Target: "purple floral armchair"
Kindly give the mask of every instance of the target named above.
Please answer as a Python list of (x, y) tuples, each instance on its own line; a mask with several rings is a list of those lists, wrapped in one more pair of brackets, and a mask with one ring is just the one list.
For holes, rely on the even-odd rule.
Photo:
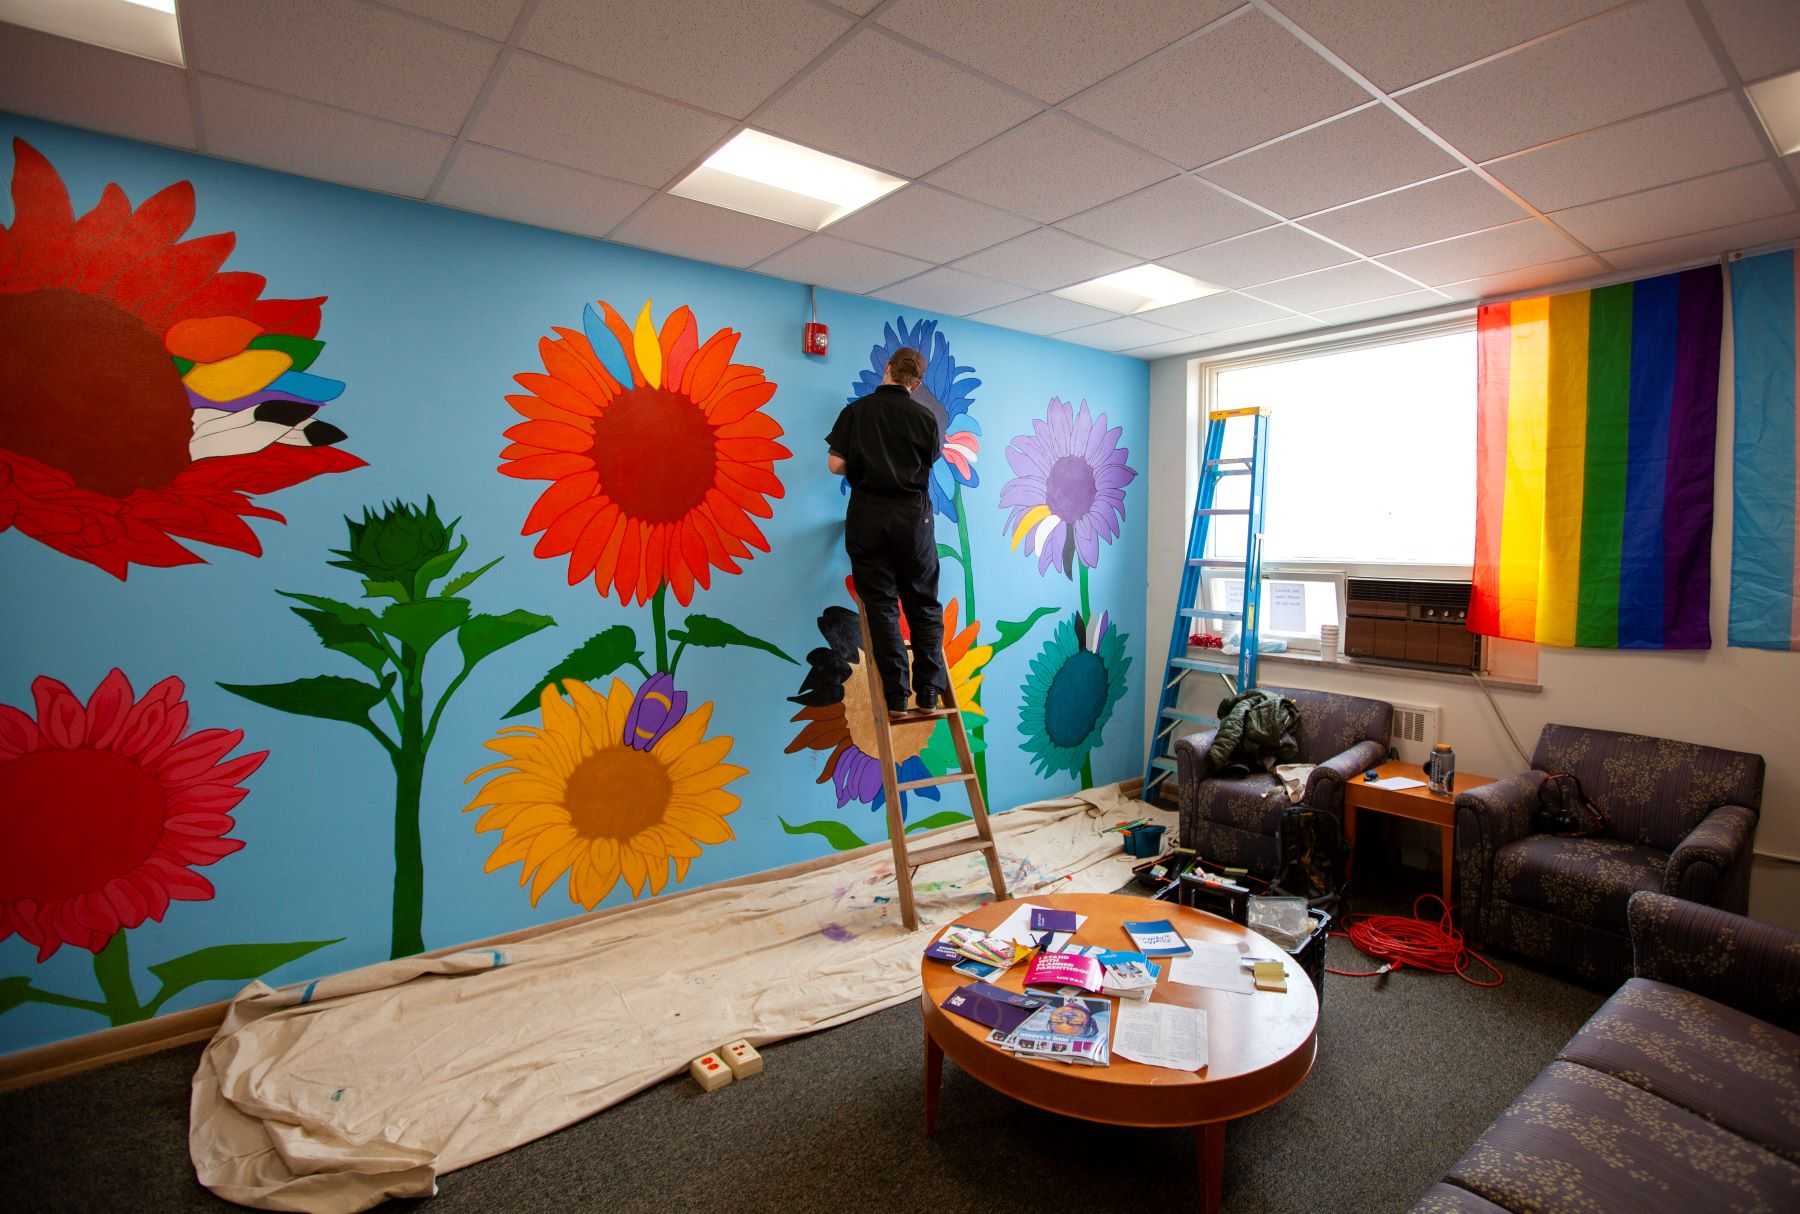
[[(1747, 910), (1752, 844), (1762, 793), (1765, 760), (1758, 755), (1656, 738), (1551, 723), (1539, 737), (1529, 771), (1457, 796), (1455, 838), (1460, 926), (1474, 941), (1556, 966), (1599, 984), (1615, 985), (1631, 975), (1632, 959), (1626, 908), (1633, 893), (1648, 890), (1741, 914)], [(1532, 817), (1545, 776), (1556, 771), (1575, 774), (1584, 793), (1609, 819), (1602, 835), (1580, 838), (1532, 833)]]
[[(1215, 864), (1246, 867), (1255, 876), (1274, 879), (1279, 867), (1278, 828), (1283, 811), (1291, 805), (1287, 793), (1273, 775), (1257, 771), (1243, 777), (1223, 777), (1206, 772), (1205, 756), (1217, 730), (1205, 730), (1177, 740), (1174, 749), (1178, 767), (1181, 842)], [(1293, 701), (1300, 708), (1299, 762), (1315, 764), (1303, 800), (1309, 808), (1324, 810), (1341, 817), (1345, 782), (1387, 757), (1393, 708), (1386, 702), (1332, 693), (1276, 687), (1264, 687)]]

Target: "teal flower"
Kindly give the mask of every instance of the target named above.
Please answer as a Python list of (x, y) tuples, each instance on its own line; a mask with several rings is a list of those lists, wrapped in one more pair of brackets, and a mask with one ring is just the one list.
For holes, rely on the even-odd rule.
[(1084, 622), (1079, 614), (1063, 621), (1030, 665), (1018, 727), (1026, 739), (1025, 748), (1040, 776), (1062, 771), (1078, 776), (1087, 757), (1102, 741), (1102, 731), (1125, 692), (1130, 659), (1125, 652), (1127, 638), (1115, 628), (1104, 611), (1096, 620)]

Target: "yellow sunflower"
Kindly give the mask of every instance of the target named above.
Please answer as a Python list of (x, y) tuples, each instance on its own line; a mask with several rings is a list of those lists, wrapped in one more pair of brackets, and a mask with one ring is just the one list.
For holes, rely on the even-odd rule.
[(579, 680), (564, 680), (568, 701), (552, 683), (541, 694), (542, 725), (503, 728), (486, 746), (505, 758), (471, 773), (466, 782), (494, 773), (464, 811), (484, 809), (475, 830), (501, 832), (501, 840), (484, 866), (487, 873), (521, 861), (520, 885), (530, 881), (532, 905), (566, 872), (571, 901), (591, 910), (623, 879), (637, 898), (647, 885), (654, 895), (667, 885), (671, 859), (678, 884), (704, 844), (722, 844), (735, 836), (724, 818), (738, 809), (741, 799), (723, 788), (747, 770), (724, 762), (734, 740), (730, 736), (704, 737), (713, 706), (708, 702), (687, 713), (685, 693), (672, 693), (672, 683), (659, 674), (636, 693), (618, 678), (604, 697)]

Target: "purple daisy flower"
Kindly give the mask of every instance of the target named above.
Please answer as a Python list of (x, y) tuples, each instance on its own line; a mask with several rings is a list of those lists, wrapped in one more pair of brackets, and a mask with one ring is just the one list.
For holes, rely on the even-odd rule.
[(1033, 434), (1014, 438), (1004, 453), (1016, 476), (1004, 486), (999, 505), (1011, 509), (1005, 528), (1013, 547), (1037, 554), (1040, 575), (1053, 563), (1072, 578), (1076, 558), (1089, 569), (1097, 566), (1102, 538), (1110, 543), (1118, 538), (1124, 514), (1124, 489), (1138, 474), (1126, 464), (1130, 452), (1117, 445), (1123, 428), (1108, 428), (1106, 414), (1091, 415), (1085, 399), (1077, 411), (1057, 397), (1051, 398), (1045, 420), (1032, 420)]

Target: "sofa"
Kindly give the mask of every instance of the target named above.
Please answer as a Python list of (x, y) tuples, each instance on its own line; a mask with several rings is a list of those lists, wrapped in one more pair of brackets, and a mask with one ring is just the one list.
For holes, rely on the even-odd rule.
[[(1746, 910), (1753, 838), (1762, 794), (1764, 760), (1758, 755), (1658, 738), (1552, 723), (1540, 733), (1529, 771), (1458, 795), (1455, 805), (1455, 841), (1460, 927), (1472, 942), (1542, 962), (1609, 990), (1630, 975), (1633, 960), (1626, 922), (1627, 901), (1641, 889), (1658, 892), (1740, 913)], [(1577, 838), (1532, 833), (1532, 817), (1547, 773), (1574, 773), (1585, 795), (1608, 816), (1607, 828), (1596, 837)]]
[(1565, 1214), (1800, 1210), (1800, 933), (1661, 894), (1639, 891), (1627, 903), (1634, 973), (1414, 1208), (1412, 1214)]
[[(1271, 774), (1257, 771), (1237, 778), (1208, 774), (1204, 757), (1218, 731), (1209, 728), (1176, 740), (1174, 749), (1178, 768), (1181, 841), (1201, 856), (1220, 865), (1244, 867), (1258, 877), (1274, 879), (1280, 862), (1277, 834), (1282, 813), (1292, 803), (1280, 782)], [(1333, 693), (1276, 687), (1263, 687), (1293, 701), (1299, 709), (1299, 762), (1314, 764), (1302, 801), (1310, 808), (1328, 811), (1341, 818), (1344, 786), (1349, 779), (1386, 759), (1393, 711), (1387, 702)]]

